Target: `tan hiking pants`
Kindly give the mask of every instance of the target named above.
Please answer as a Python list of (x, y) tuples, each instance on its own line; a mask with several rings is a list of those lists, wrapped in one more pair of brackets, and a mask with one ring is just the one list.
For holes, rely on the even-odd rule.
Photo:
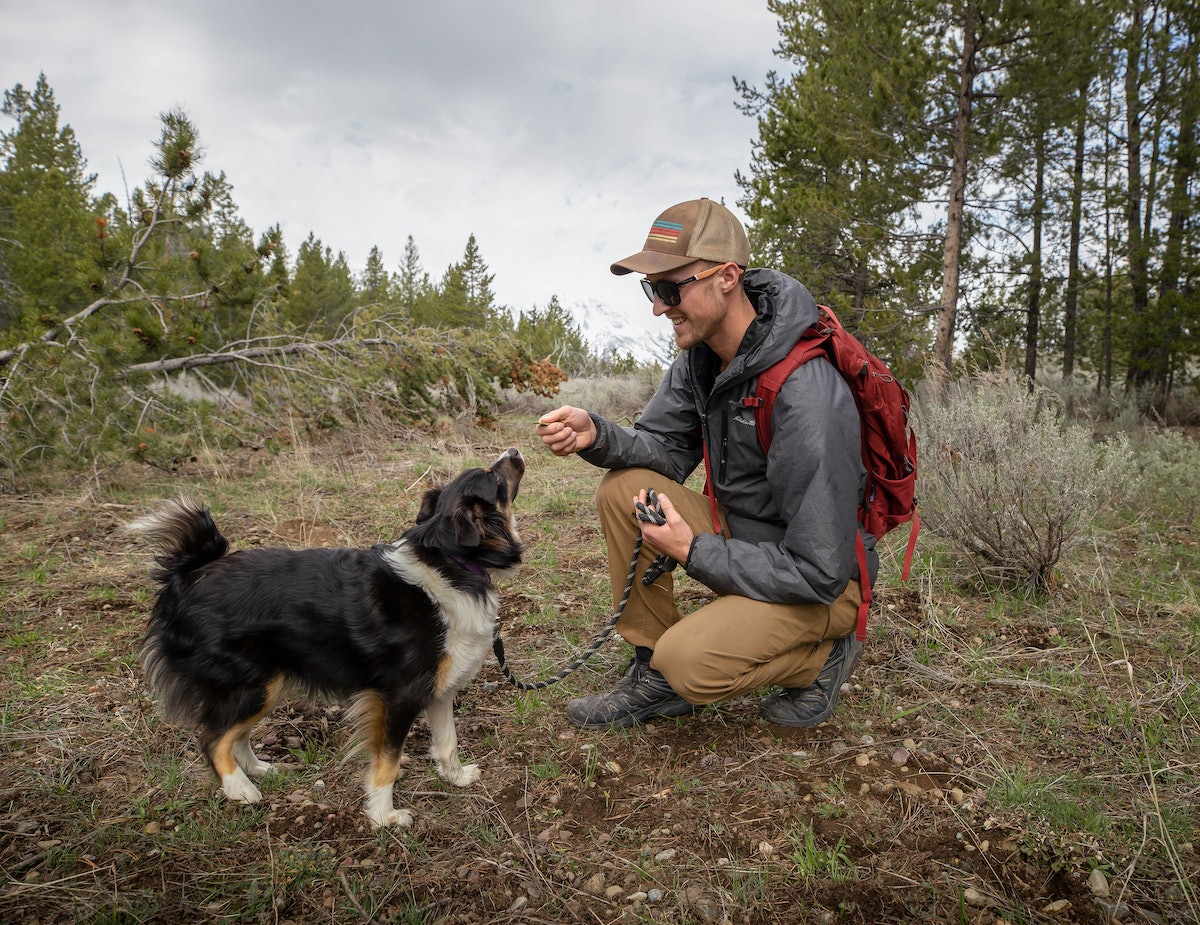
[[(684, 616), (674, 601), (673, 575), (669, 571), (647, 588), (640, 578), (657, 553), (646, 543), (642, 549), (630, 597), (615, 628), (629, 644), (653, 648), (652, 667), (660, 671), (678, 694), (694, 704), (707, 704), (730, 699), (773, 685), (800, 689), (812, 684), (831, 651), (833, 641), (854, 631), (861, 597), (860, 584), (852, 579), (844, 593), (831, 604), (774, 604), (734, 595), (722, 596)], [(602, 479), (597, 492), (597, 505), (607, 545), (615, 608), (624, 593), (633, 546), (639, 531), (632, 501), (642, 489), (652, 488), (668, 496), (679, 513), (696, 533), (714, 533), (709, 499), (649, 469), (611, 469)], [(729, 533), (722, 510), (717, 511), (723, 529)]]

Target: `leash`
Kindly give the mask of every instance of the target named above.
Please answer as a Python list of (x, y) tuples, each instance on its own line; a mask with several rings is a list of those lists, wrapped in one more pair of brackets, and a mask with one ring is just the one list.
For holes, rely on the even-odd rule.
[[(585, 663), (603, 644), (611, 635), (630, 597), (643, 540), (640, 530), (635, 540), (623, 595), (615, 612), (582, 654), (552, 676), (535, 682), (523, 682), (516, 678), (507, 665), (503, 642), (498, 625), (494, 635), (493, 650), (505, 678), (515, 687), (521, 690), (539, 690), (558, 683)], [(667, 522), (654, 488), (647, 490), (647, 503), (636, 502), (636, 516), (641, 522), (662, 525)], [(648, 586), (664, 573), (671, 570), (677, 565), (676, 561), (660, 553), (651, 563), (642, 577), (642, 584)]]

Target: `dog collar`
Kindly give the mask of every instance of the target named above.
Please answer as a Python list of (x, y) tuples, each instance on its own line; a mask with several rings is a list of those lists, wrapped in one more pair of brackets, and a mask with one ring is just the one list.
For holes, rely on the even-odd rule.
[(478, 564), (462, 556), (456, 554), (452, 554), (448, 557), (456, 563), (468, 571), (473, 573), (481, 577), (488, 577), (485, 569)]

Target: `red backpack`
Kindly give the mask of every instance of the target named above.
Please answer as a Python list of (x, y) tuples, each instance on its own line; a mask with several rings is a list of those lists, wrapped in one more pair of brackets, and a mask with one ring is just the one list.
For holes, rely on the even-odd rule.
[[(827, 357), (849, 385), (860, 414), (862, 438), (862, 457), (867, 473), (865, 493), (859, 508), (859, 519), (865, 530), (878, 539), (903, 522), (912, 522), (901, 578), (908, 581), (919, 525), (915, 502), (916, 464), (916, 437), (909, 423), (911, 398), (882, 361), (868, 351), (839, 321), (830, 308), (818, 305), (819, 319), (807, 329), (786, 357), (759, 375), (755, 395), (742, 399), (743, 406), (755, 408), (756, 428), (760, 445), (766, 454), (772, 440), (771, 421), (773, 406), (784, 381), (797, 367), (817, 356)], [(867, 613), (873, 596), (861, 532), (856, 543), (863, 599), (858, 613), (857, 640), (865, 642)]]

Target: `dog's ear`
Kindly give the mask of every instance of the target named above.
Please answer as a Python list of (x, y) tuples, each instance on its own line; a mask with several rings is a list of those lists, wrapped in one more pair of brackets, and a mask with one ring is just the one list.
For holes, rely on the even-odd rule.
[(423, 497), (415, 522), (419, 524), (429, 519), (435, 511), (442, 492), (441, 488), (433, 488), (426, 491)]
[(461, 546), (467, 548), (474, 548), (479, 546), (483, 538), (483, 533), (477, 520), (479, 513), (472, 505), (464, 504), (459, 506), (452, 516), (456, 542)]

